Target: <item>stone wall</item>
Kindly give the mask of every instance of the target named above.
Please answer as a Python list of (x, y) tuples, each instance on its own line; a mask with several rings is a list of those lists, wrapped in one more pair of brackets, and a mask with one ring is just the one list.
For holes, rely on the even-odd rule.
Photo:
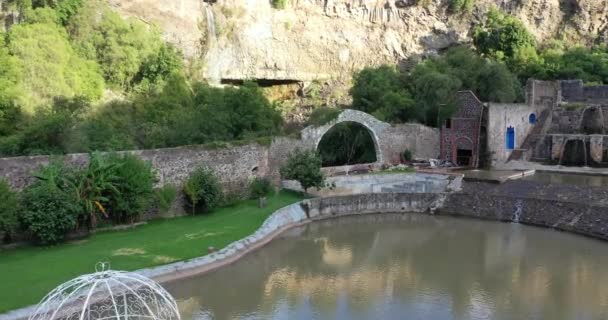
[[(257, 144), (244, 145), (221, 149), (210, 149), (200, 146), (147, 150), (127, 151), (129, 153), (136, 154), (144, 160), (151, 162), (159, 180), (159, 185), (169, 184), (180, 185), (184, 182), (193, 170), (200, 166), (207, 166), (213, 169), (228, 192), (238, 192), (246, 183), (249, 179), (255, 176), (269, 176), (268, 155), (268, 147)], [(49, 163), (49, 156), (38, 156), (34, 157), (27, 157), (5, 158), (0, 159), (0, 177), (6, 178), (13, 188), (20, 189), (24, 187), (32, 181), (31, 173), (40, 167)], [(65, 165), (74, 166), (85, 166), (88, 162), (89, 154), (70, 154), (63, 157)]]
[(564, 81), (559, 81), (561, 90), (561, 101), (568, 102), (576, 102), (599, 103), (608, 103), (608, 85), (601, 85), (585, 86), (582, 80), (562, 80)]
[(479, 193), (475, 194), (457, 193), (448, 196), (443, 207), (439, 209), (439, 214), (444, 214), (510, 222), (515, 222), (557, 229), (608, 240), (608, 206), (599, 204), (562, 201), (553, 200), (494, 195)]
[(406, 150), (412, 151), (413, 157), (423, 159), (435, 159), (439, 157), (440, 141), (440, 129), (428, 127), (420, 124), (407, 123), (409, 124), (401, 124), (393, 125), (384, 132), (383, 138), (384, 142), (383, 147), (384, 158), (386, 163), (394, 164), (400, 162), (402, 152)]
[[(492, 165), (497, 165), (504, 164), (508, 159), (512, 151), (506, 149), (506, 133), (508, 127), (513, 127), (515, 131), (515, 149), (520, 148), (528, 135), (532, 130), (535, 124), (530, 124), (529, 117), (533, 112), (538, 118), (545, 107), (544, 105), (539, 105), (529, 106), (525, 104), (508, 104), (490, 103), (488, 109), (487, 138), (488, 151), (492, 153)], [(538, 124), (541, 120), (537, 119)]]
[(551, 105), (561, 99), (560, 93), (560, 89), (559, 84), (555, 81), (546, 81), (531, 79), (529, 79), (526, 86), (526, 104), (531, 105)]
[[(249, 181), (255, 177), (265, 177), (271, 179), (277, 186), (280, 181), (280, 167), (296, 149), (315, 149), (322, 137), (336, 123), (347, 121), (361, 123), (369, 129), (374, 139), (378, 156), (378, 164), (394, 164), (400, 162), (400, 154), (406, 149), (413, 150), (415, 156), (421, 158), (437, 158), (439, 147), (439, 130), (416, 124), (405, 124), (392, 126), (376, 119), (370, 115), (359, 111), (347, 110), (340, 115), (338, 120), (319, 128), (311, 127), (305, 129), (300, 139), (288, 137), (275, 137), (269, 147), (254, 142), (248, 145), (230, 146), (223, 148), (210, 148), (203, 145), (147, 150), (124, 151), (137, 155), (143, 159), (151, 162), (153, 167), (158, 173), (159, 185), (168, 184), (179, 186), (183, 183), (194, 169), (200, 166), (207, 166), (214, 170), (227, 193), (243, 193), (246, 189)], [(0, 178), (6, 179), (14, 189), (21, 189), (33, 181), (31, 174), (39, 168), (49, 163), (49, 156), (33, 156), (29, 157), (0, 158)], [(63, 157), (65, 165), (82, 167), (88, 163), (88, 154), (71, 154)]]

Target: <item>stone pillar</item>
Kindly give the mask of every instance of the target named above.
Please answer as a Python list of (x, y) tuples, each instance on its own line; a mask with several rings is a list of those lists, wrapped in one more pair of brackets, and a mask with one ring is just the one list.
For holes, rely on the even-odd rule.
[(590, 137), (590, 151), (591, 159), (596, 163), (601, 163), (603, 159), (603, 136), (599, 135), (595, 135)]
[(551, 160), (558, 161), (560, 160), (566, 139), (562, 136), (558, 136), (554, 135), (553, 137), (552, 135), (552, 149)]

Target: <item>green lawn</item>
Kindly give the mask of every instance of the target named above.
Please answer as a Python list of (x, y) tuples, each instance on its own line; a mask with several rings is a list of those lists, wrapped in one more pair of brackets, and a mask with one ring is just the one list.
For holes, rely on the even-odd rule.
[(51, 247), (27, 247), (14, 250), (0, 251), (0, 313), (37, 303), (46, 293), (58, 285), (79, 275), (93, 272), (96, 262), (109, 261), (113, 270), (134, 270), (192, 258), (205, 255), (210, 245), (220, 249), (234, 241), (245, 237), (253, 233), (271, 213), (282, 207), (301, 200), (302, 195), (283, 191), (268, 198), (268, 206), (263, 209), (256, 208), (257, 201), (248, 200), (232, 206), (218, 209), (209, 214), (162, 220), (156, 220), (132, 230), (98, 233), (84, 240)]

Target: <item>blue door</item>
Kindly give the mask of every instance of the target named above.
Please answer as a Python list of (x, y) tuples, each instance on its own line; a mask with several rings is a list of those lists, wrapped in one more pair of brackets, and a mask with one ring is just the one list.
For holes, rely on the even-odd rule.
[(508, 150), (512, 150), (515, 149), (515, 131), (513, 127), (509, 127), (507, 128), (506, 141), (506, 147)]
[(536, 116), (533, 112), (531, 115), (530, 113), (529, 119), (529, 123), (531, 124), (535, 124), (537, 120)]

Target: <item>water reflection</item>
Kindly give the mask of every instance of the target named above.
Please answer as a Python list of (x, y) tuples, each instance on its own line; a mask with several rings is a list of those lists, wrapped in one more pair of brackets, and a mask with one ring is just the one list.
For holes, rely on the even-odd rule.
[(184, 319), (483, 319), (608, 319), (608, 313), (608, 272), (608, 243), (553, 231), (511, 224), (410, 214), (404, 215), (356, 217), (320, 222), (293, 230), (235, 264), (206, 275), (169, 284), (168, 288), (178, 299)]
[(528, 176), (522, 179), (526, 180), (542, 182), (548, 184), (563, 184), (583, 186), (596, 187), (603, 187), (608, 186), (608, 176), (596, 175), (573, 174), (565, 173), (541, 172), (537, 172), (533, 175)]

